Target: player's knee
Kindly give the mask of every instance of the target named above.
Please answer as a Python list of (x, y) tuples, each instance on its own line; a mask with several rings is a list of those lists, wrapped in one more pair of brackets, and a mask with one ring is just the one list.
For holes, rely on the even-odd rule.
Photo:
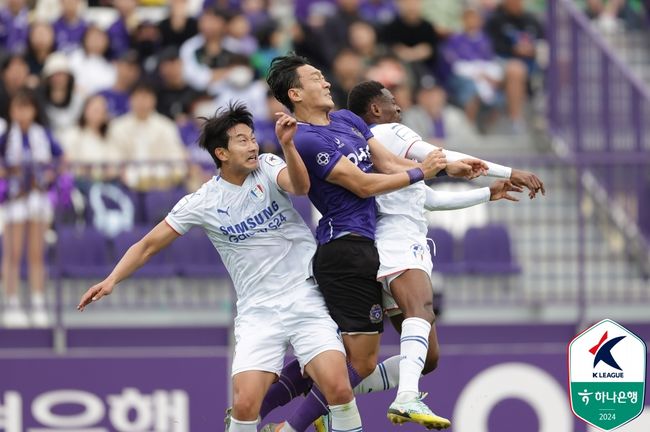
[(405, 318), (419, 318), (424, 320), (432, 324), (435, 320), (435, 315), (433, 311), (433, 305), (431, 301), (428, 302), (420, 303), (415, 306), (404, 311)]
[(339, 405), (344, 404), (350, 402), (353, 398), (353, 392), (348, 378), (344, 376), (344, 379), (338, 379), (333, 382), (328, 386), (328, 390), (325, 396), (329, 405)]
[(357, 373), (360, 377), (364, 378), (370, 375), (374, 371), (377, 366), (376, 358), (362, 358), (358, 359), (353, 359), (352, 364)]
[(239, 393), (235, 393), (233, 400), (233, 416), (240, 420), (252, 420), (256, 419), (259, 413), (259, 402), (255, 400), (255, 398), (250, 395)]

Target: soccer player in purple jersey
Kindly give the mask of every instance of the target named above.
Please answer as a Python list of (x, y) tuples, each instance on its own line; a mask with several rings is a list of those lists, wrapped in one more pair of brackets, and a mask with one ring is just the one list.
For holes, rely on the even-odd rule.
[[(294, 139), (296, 148), (306, 165), (310, 178), (309, 198), (322, 215), (316, 231), (318, 246), (314, 260), (314, 273), (331, 315), (341, 331), (348, 358), (350, 380), (353, 387), (375, 370), (379, 348), (380, 335), (383, 329), (382, 288), (376, 279), (379, 259), (374, 240), (377, 213), (374, 196), (399, 189), (434, 176), (444, 168), (449, 175), (472, 177), (483, 173), (485, 166), (481, 161), (468, 159), (449, 165), (439, 152), (433, 152), (420, 164), (395, 156), (376, 140), (363, 120), (348, 110), (331, 112), (334, 106), (330, 93), (330, 85), (320, 71), (302, 57), (290, 55), (273, 59), (267, 81), (275, 97), (293, 112), (298, 122), (298, 129)], [(261, 411), (262, 417), (275, 407), (308, 390), (309, 386), (296, 372), (295, 362), (285, 367), (279, 384), (270, 390)], [(297, 413), (280, 425), (269, 424), (262, 431), (304, 431), (313, 421), (326, 412), (319, 390), (314, 386)], [(373, 173), (374, 169), (385, 174)]]

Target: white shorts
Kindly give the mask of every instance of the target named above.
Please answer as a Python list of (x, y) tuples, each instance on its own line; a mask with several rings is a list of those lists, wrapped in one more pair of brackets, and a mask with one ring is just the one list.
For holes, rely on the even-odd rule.
[(29, 221), (51, 222), (53, 213), (52, 205), (46, 192), (34, 190), (25, 195), (18, 198), (6, 201), (2, 206), (3, 219), (5, 223), (15, 223)]
[(235, 349), (232, 367), (232, 375), (246, 371), (265, 371), (279, 375), (283, 367), (288, 347), (292, 347), (302, 369), (317, 355), (330, 350), (339, 351), (345, 355), (345, 351), (338, 328), (330, 316), (324, 301), (313, 280), (309, 279), (304, 286), (295, 287), (290, 301), (281, 304), (263, 305), (248, 310), (242, 315), (238, 315), (235, 320)]
[(380, 260), (380, 265), (376, 279), (381, 282), (383, 287), (383, 307), (385, 312), (389, 317), (401, 313), (390, 291), (390, 284), (405, 271), (411, 269), (418, 269), (424, 271), (430, 278), (433, 266), (429, 242), (433, 245), (435, 254), (435, 245), (432, 240), (426, 238), (426, 234), (409, 226), (392, 227), (388, 224), (379, 224), (376, 233), (376, 244)]

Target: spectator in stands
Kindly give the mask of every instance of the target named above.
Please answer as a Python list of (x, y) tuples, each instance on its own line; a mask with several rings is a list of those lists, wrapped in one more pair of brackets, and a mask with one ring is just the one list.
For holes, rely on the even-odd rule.
[(75, 51), (69, 56), (70, 66), (73, 72), (78, 88), (85, 96), (113, 86), (116, 80), (116, 73), (115, 66), (111, 64), (107, 57), (108, 53), (109, 43), (108, 35), (101, 29), (94, 25), (90, 25), (87, 29), (82, 42), (82, 48)]
[(254, 79), (254, 72), (249, 62), (247, 57), (239, 55), (232, 55), (231, 60), (228, 64), (228, 73), (218, 82), (211, 87), (211, 93), (216, 94), (215, 103), (216, 106), (227, 106), (230, 102), (234, 102), (238, 101), (244, 103), (248, 110), (252, 113), (254, 118), (267, 118), (268, 114), (266, 107), (266, 96), (268, 88), (264, 81)]
[(156, 111), (156, 96), (155, 89), (147, 83), (139, 83), (132, 91), (130, 98), (130, 112), (113, 120), (109, 126), (108, 135), (111, 145), (116, 146), (123, 161), (133, 163), (126, 171), (124, 182), (130, 187), (139, 190), (149, 190), (155, 188), (166, 188), (179, 184), (184, 178), (186, 171), (186, 152), (180, 138), (178, 130), (174, 122)]
[(180, 55), (183, 65), (185, 79), (193, 88), (199, 91), (210, 91), (210, 87), (223, 79), (228, 72), (228, 66), (233, 54), (223, 46), (223, 39), (226, 33), (229, 13), (220, 9), (208, 8), (201, 14), (198, 25), (200, 33), (189, 39), (181, 46)]
[(397, 14), (397, 9), (394, 0), (362, 0), (359, 6), (359, 13), (363, 20), (376, 25), (385, 25), (393, 21)]
[(80, 0), (61, 0), (61, 16), (54, 22), (53, 26), (55, 34), (56, 48), (59, 51), (70, 53), (81, 47), (82, 41), (87, 28), (87, 24), (81, 14), (81, 4)]
[(125, 52), (118, 58), (113, 63), (116, 73), (115, 83), (109, 88), (104, 89), (99, 92), (106, 100), (110, 117), (113, 118), (126, 114), (129, 110), (129, 98), (132, 87), (138, 82), (141, 76), (141, 70), (137, 52), (130, 50)]
[(143, 20), (137, 27), (132, 36), (131, 43), (132, 49), (138, 53), (139, 61), (143, 67), (143, 71), (148, 77), (155, 73), (157, 56), (160, 51), (161, 41), (161, 35), (157, 24), (150, 20)]
[(374, 27), (367, 22), (363, 21), (357, 21), (352, 23), (349, 29), (349, 45), (362, 59), (365, 66), (369, 66), (377, 61), (381, 57), (387, 54), (387, 53), (383, 45), (378, 44), (377, 33)]
[(132, 36), (140, 23), (136, 12), (137, 0), (114, 0), (113, 4), (118, 13), (118, 18), (115, 22), (111, 24), (107, 31), (110, 42), (110, 57), (114, 58), (118, 57), (130, 48), (132, 44)]
[(258, 50), (258, 41), (251, 33), (251, 26), (246, 15), (242, 13), (236, 13), (230, 19), (227, 28), (227, 34), (224, 39), (223, 46), (228, 50), (236, 54), (250, 56)]
[(199, 93), (188, 85), (183, 75), (183, 66), (179, 56), (178, 49), (170, 46), (164, 49), (160, 54), (158, 65), (158, 74), (160, 79), (156, 87), (157, 99), (157, 111), (162, 114), (174, 120), (177, 120), (184, 116), (188, 108), (195, 99)]
[(429, 80), (436, 75), (436, 67), (440, 38), (433, 25), (422, 18), (423, 11), (422, 0), (397, 0), (399, 14), (392, 22), (385, 26), (382, 32), (382, 41), (388, 45), (401, 61), (409, 65), (412, 69), (418, 82), (424, 79)]
[(2, 264), (2, 283), (4, 290), (5, 307), (3, 318), (6, 327), (25, 327), (30, 324), (30, 320), (20, 303), (20, 297), (18, 292), (22, 257), (26, 238), (27, 244), (28, 281), (31, 293), (31, 324), (37, 327), (46, 327), (49, 323), (44, 297), (45, 279), (44, 253), (45, 249), (45, 232), (52, 217), (52, 208), (46, 191), (55, 182), (56, 174), (50, 164), (63, 155), (61, 149), (48, 129), (43, 126), (44, 122), (36, 93), (25, 88), (18, 91), (10, 101), (10, 126), (0, 139), (0, 158), (4, 167), (2, 175), (8, 181), (9, 187), (8, 200), (3, 205), (4, 225)]
[(0, 118), (5, 119), (9, 119), (9, 102), (19, 89), (28, 85), (29, 69), (24, 57), (18, 54), (14, 54), (3, 59), (0, 70)]
[(49, 55), (43, 69), (42, 78), (42, 92), (48, 121), (56, 136), (60, 138), (67, 130), (77, 124), (79, 118), (81, 113), (84, 101), (84, 96), (76, 91), (75, 80), (67, 59), (63, 53), (56, 52)]
[(347, 106), (347, 97), (350, 90), (362, 80), (366, 71), (361, 57), (350, 49), (342, 49), (335, 58), (332, 67), (332, 75), (330, 91), (332, 98), (339, 109), (345, 109)]
[(426, 140), (440, 147), (446, 147), (445, 140), (457, 140), (462, 143), (461, 137), (472, 135), (473, 127), (467, 120), (462, 111), (448, 104), (445, 90), (439, 86), (432, 86), (419, 88), (416, 95), (417, 104), (403, 112), (403, 123), (415, 131)]
[(60, 140), (65, 152), (67, 162), (72, 164), (73, 173), (77, 179), (94, 181), (111, 179), (116, 177), (117, 169), (115, 165), (120, 159), (118, 148), (108, 140), (107, 135), (110, 118), (107, 101), (101, 94), (90, 96), (85, 102), (82, 114), (77, 125), (67, 130)]
[(445, 60), (452, 66), (452, 76), (449, 82), (453, 100), (464, 109), (466, 115), (472, 123), (476, 122), (480, 107), (493, 107), (499, 104), (500, 98), (500, 90), (503, 80), (503, 69), (492, 49), (491, 41), (482, 30), (482, 18), (478, 10), (472, 6), (464, 10), (462, 17), (464, 31), (449, 38), (444, 47)]
[(322, 28), (318, 31), (321, 44), (320, 48), (323, 52), (326, 60), (330, 66), (341, 49), (349, 46), (349, 30), (351, 25), (360, 20), (359, 10), (360, 0), (336, 0), (337, 6), (333, 15), (327, 17)]
[(197, 190), (199, 186), (214, 175), (214, 163), (212, 157), (204, 149), (199, 146), (199, 137), (202, 126), (206, 119), (214, 115), (217, 108), (214, 103), (214, 99), (210, 95), (204, 94), (197, 94), (195, 98), (190, 104), (188, 108), (188, 114), (182, 118), (177, 122), (180, 135), (189, 157), (189, 169), (188, 178), (185, 184), (189, 191)]
[(282, 54), (285, 43), (285, 35), (276, 22), (271, 21), (257, 30), (257, 37), (259, 44), (257, 51), (251, 57), (250, 61), (258, 76), (265, 78), (268, 73), (272, 59)]
[(257, 33), (262, 28), (266, 27), (272, 20), (269, 13), (271, 6), (268, 0), (241, 0), (241, 10), (247, 18), (252, 28), (252, 33)]
[(188, 7), (188, 0), (170, 0), (168, 16), (159, 23), (158, 27), (160, 31), (162, 48), (170, 46), (178, 48), (187, 40), (196, 35), (198, 31), (197, 20), (190, 15)]
[(508, 112), (514, 132), (520, 132), (524, 129), (523, 110), (527, 96), (528, 78), (539, 69), (535, 59), (537, 42), (543, 38), (543, 28), (535, 16), (525, 11), (523, 0), (504, 0), (487, 22), (485, 29), (492, 42), (496, 54), (505, 60), (505, 92), (508, 104)]
[(36, 22), (31, 25), (29, 33), (27, 50), (25, 57), (30, 70), (31, 79), (35, 83), (39, 83), (41, 72), (44, 66), (46, 58), (55, 50), (55, 45), (54, 32), (52, 26), (46, 22)]
[(0, 47), (11, 53), (15, 53), (24, 54), (27, 47), (27, 43), (29, 30), (29, 11), (25, 0), (7, 0), (6, 5), (0, 9)]

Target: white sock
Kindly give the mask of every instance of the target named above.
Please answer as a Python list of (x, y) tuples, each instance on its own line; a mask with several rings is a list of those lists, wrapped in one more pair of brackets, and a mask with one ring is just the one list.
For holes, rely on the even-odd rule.
[(45, 306), (45, 297), (43, 293), (32, 293), (31, 298), (31, 305), (33, 309), (43, 309)]
[(399, 369), (399, 385), (396, 401), (400, 402), (404, 402), (417, 396), (419, 392), (419, 380), (424, 366), (428, 348), (428, 339), (431, 328), (431, 324), (425, 320), (420, 318), (408, 318), (403, 321), (400, 342), (400, 351), (401, 359)]
[(332, 432), (362, 432), (362, 427), (361, 418), (356, 404), (356, 400), (354, 399), (348, 403), (340, 405), (330, 405), (329, 408), (331, 413), (332, 423), (332, 427), (331, 425)]
[(230, 425), (227, 432), (257, 432), (257, 424), (259, 423), (259, 419), (252, 421), (242, 421), (238, 420), (233, 417), (231, 417)]
[(15, 294), (11, 295), (6, 298), (6, 306), (10, 308), (19, 308), (20, 306), (20, 302), (19, 297)]
[(285, 422), (280, 430), (280, 432), (298, 432), (287, 422)]
[(401, 359), (401, 355), (396, 355), (385, 360), (377, 365), (376, 369), (353, 389), (355, 394), (363, 394), (391, 389), (397, 387), (399, 380), (399, 367)]

